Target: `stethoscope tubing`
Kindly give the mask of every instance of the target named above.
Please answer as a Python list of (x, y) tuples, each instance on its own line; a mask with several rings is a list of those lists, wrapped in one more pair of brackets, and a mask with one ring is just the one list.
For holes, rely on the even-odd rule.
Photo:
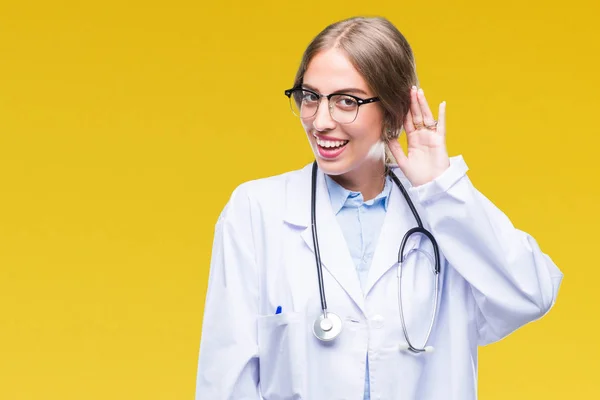
[[(435, 284), (433, 313), (426, 337), (425, 344), (428, 342), (434, 324), (437, 311), (438, 301), (438, 292), (440, 268), (440, 264), (439, 249), (436, 241), (432, 234), (424, 228), (419, 215), (410, 197), (398, 178), (389, 168), (387, 173), (398, 187), (401, 191), (416, 221), (418, 226), (410, 229), (404, 236), (401, 243), (398, 255), (398, 299), (401, 322), (404, 335), (407, 343), (408, 349), (414, 353), (419, 353), (427, 351), (426, 347), (422, 348), (415, 347), (410, 340), (406, 325), (404, 316), (401, 290), (402, 270), (402, 265), (404, 261), (404, 249), (410, 236), (416, 233), (424, 234), (432, 241), (435, 260), (434, 274)], [(312, 167), (311, 200), (311, 223), (313, 242), (317, 272), (322, 314), (315, 322), (313, 331), (319, 340), (326, 341), (333, 340), (341, 331), (341, 327), (336, 334), (330, 334), (325, 338), (324, 332), (318, 329), (318, 322), (323, 320), (328, 321), (328, 315), (321, 260), (317, 233), (316, 216), (316, 199), (318, 166), (316, 160)], [(331, 312), (332, 317), (337, 321), (339, 317)]]
[(312, 234), (315, 258), (317, 270), (321, 307), (324, 318), (327, 318), (327, 306), (323, 278), (319, 246), (317, 234), (316, 217), (316, 201), (317, 169), (317, 163), (316, 160), (313, 164), (312, 173), (311, 202), (311, 220)]

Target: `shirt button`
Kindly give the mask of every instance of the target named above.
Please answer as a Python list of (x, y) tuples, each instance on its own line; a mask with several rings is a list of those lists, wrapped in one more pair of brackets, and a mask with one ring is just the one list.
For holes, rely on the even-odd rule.
[(372, 326), (374, 328), (379, 329), (383, 327), (384, 323), (384, 319), (381, 315), (377, 314), (378, 315), (373, 316), (371, 320)]

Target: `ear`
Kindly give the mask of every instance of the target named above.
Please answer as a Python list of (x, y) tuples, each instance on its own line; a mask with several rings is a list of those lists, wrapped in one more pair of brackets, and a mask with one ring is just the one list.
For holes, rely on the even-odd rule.
[(395, 120), (390, 114), (386, 114), (384, 118), (382, 130), (382, 139), (385, 143), (391, 140), (396, 140), (400, 137), (403, 130), (403, 120)]
[(403, 127), (402, 128), (402, 125), (396, 129), (391, 128), (390, 127), (386, 133), (386, 137), (387, 141), (394, 140), (396, 140), (401, 136)]
[(394, 156), (389, 147), (388, 143), (387, 142), (384, 144), (385, 156), (385, 165), (388, 166), (392, 166), (397, 165), (397, 162)]

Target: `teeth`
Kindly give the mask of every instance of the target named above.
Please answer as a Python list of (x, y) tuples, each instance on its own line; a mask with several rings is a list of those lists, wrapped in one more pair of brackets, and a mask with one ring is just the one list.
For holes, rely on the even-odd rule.
[(322, 147), (329, 148), (334, 148), (339, 147), (346, 144), (348, 141), (346, 140), (342, 141), (322, 140), (315, 136), (317, 144)]

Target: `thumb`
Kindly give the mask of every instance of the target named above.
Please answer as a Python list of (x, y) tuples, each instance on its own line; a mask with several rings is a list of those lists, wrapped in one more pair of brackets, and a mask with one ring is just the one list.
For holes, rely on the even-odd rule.
[(400, 144), (397, 140), (391, 139), (387, 144), (389, 149), (396, 161), (399, 167), (402, 168), (405, 164), (407, 160), (407, 158)]

